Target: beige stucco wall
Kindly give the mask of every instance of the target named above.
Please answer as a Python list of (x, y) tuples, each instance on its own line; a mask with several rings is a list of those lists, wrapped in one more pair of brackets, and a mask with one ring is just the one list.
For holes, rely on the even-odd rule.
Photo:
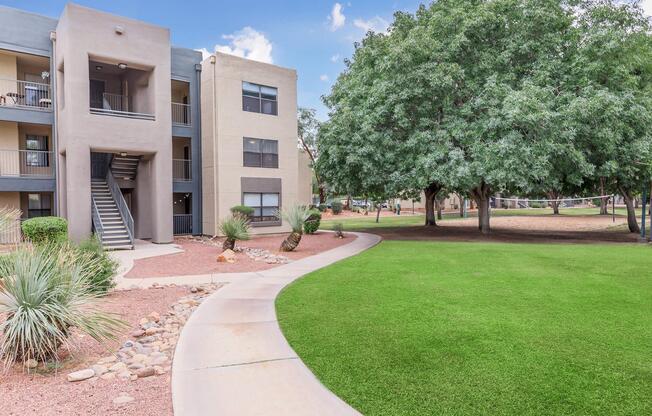
[[(59, 105), (59, 166), (61, 180), (58, 185), (60, 194), (60, 212), (69, 219), (70, 236), (78, 241), (91, 233), (90, 184), (90, 151), (119, 152), (148, 156), (139, 171), (137, 188), (138, 211), (134, 214), (138, 238), (151, 238), (155, 242), (168, 242), (172, 240), (172, 172), (171, 165), (172, 153), (170, 99), (170, 45), (168, 29), (74, 5), (68, 3), (59, 21), (57, 28), (56, 55), (57, 81), (61, 91)], [(150, 79), (133, 81), (148, 83), (148, 89), (137, 98), (153, 111), (155, 121), (124, 118), (93, 114), (89, 110), (89, 57), (110, 64), (126, 63), (129, 67), (151, 71)], [(122, 35), (115, 33), (117, 25), (125, 29)]]
[(0, 150), (13, 150), (9, 152), (0, 151), (0, 175), (5, 176), (17, 176), (20, 172), (20, 158), (18, 152), (12, 151), (19, 149), (19, 134), (18, 123), (12, 122), (0, 121)]
[(0, 52), (0, 95), (4, 96), (4, 100), (5, 104), (11, 104), (12, 100), (4, 95), (10, 92), (16, 92), (17, 88), (17, 84), (14, 82), (6, 80), (13, 80), (17, 79), (17, 63), (16, 56), (8, 53)]
[(0, 207), (4, 208), (5, 207), (19, 209), (21, 208), (20, 197), (20, 192), (0, 192)]
[[(202, 165), (203, 205), (203, 233), (216, 235), (218, 222), (229, 214), (229, 208), (242, 203), (241, 177), (268, 178), (280, 178), (282, 182), (281, 205), (286, 206), (296, 203), (309, 203), (300, 199), (298, 192), (298, 176), (296, 75), (297, 71), (216, 52), (214, 64), (210, 58), (203, 62), (202, 79)], [(244, 137), (278, 140), (279, 169), (243, 167), (243, 141)], [(278, 88), (278, 116), (242, 111), (242, 81)], [(284, 224), (280, 226), (253, 228), (253, 233), (272, 233), (289, 231), (289, 227)]]

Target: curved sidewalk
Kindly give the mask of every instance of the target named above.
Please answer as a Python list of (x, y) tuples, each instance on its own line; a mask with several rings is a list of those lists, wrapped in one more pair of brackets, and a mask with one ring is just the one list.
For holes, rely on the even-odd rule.
[(323, 386), (299, 358), (289, 345), (280, 330), (275, 311), (275, 298), (286, 285), (308, 273), (359, 253), (377, 244), (380, 240), (379, 236), (356, 232), (358, 238), (349, 244), (275, 268), (238, 277), (206, 299), (191, 316), (182, 331), (176, 348), (172, 372), (172, 393), (175, 416), (228, 415), (246, 416), (251, 415), (360, 415)]

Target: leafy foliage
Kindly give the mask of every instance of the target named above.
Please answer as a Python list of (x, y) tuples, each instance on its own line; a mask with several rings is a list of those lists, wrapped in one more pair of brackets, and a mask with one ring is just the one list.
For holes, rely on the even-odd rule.
[(64, 218), (58, 217), (39, 217), (26, 220), (22, 224), (22, 231), (26, 238), (35, 244), (61, 243), (67, 241), (67, 222)]
[(89, 274), (88, 278), (89, 288), (92, 292), (101, 295), (106, 293), (116, 285), (113, 279), (116, 273), (118, 266), (118, 262), (113, 259), (103, 248), (99, 239), (95, 234), (79, 244), (76, 248), (82, 255), (88, 255), (96, 261), (97, 265), (93, 264), (93, 272)]
[(292, 232), (295, 233), (302, 234), (303, 230), (304, 224), (311, 214), (311, 212), (309, 208), (303, 205), (294, 204), (279, 211), (277, 215), (285, 220), (291, 228)]
[(0, 324), (0, 355), (8, 367), (18, 360), (36, 359), (43, 361), (50, 359), (58, 360), (58, 352), (61, 347), (69, 347), (71, 343), (71, 329), (75, 328), (100, 342), (115, 339), (117, 332), (126, 328), (126, 324), (113, 315), (99, 310), (96, 303), (98, 295), (90, 283), (102, 267), (99, 260), (88, 253), (72, 249), (68, 245), (51, 245), (25, 246), (10, 255), (7, 261), (0, 262), (0, 275), (3, 279), (0, 289), (0, 314), (6, 315), (6, 320)]
[(244, 241), (250, 239), (250, 222), (246, 216), (235, 214), (222, 220), (219, 225), (219, 229), (226, 239), (223, 245), (223, 249), (234, 249), (236, 241)]
[(334, 215), (338, 215), (342, 212), (343, 208), (343, 204), (339, 201), (333, 201), (331, 204), (331, 209)]
[(322, 218), (321, 212), (317, 209), (309, 209), (309, 215), (304, 224), (304, 232), (307, 234), (312, 234), (318, 230), (321, 222), (321, 216)]
[(254, 214), (254, 208), (242, 205), (237, 205), (239, 206), (235, 206), (230, 209), (231, 212), (234, 216), (238, 214), (248, 217)]

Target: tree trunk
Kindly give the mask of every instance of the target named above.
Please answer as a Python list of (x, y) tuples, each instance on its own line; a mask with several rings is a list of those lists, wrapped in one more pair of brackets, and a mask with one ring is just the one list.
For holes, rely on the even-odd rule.
[(326, 193), (325, 188), (323, 184), (319, 183), (318, 185), (319, 193), (319, 202), (320, 204), (324, 204), (326, 201)]
[(301, 240), (302, 234), (296, 232), (292, 232), (282, 243), (280, 249), (280, 251), (284, 252), (288, 252), (292, 251), (297, 247)]
[(436, 183), (432, 183), (424, 189), (425, 199), (425, 209), (426, 213), (425, 224), (427, 226), (436, 226), (435, 211), (435, 199), (438, 193), (441, 189), (440, 185)]
[(379, 218), (381, 211), (382, 207), (382, 203), (378, 203), (377, 206), (376, 220), (374, 221), (377, 223), (379, 223)]
[(233, 250), (235, 246), (235, 240), (227, 238), (223, 243), (222, 247), (224, 251), (228, 249)]
[(459, 210), (460, 218), (463, 218), (464, 216), (464, 212), (465, 200), (463, 196), (458, 194), (459, 204)]
[(344, 209), (349, 210), (351, 210), (351, 195), (347, 195), (346, 204)]
[[(600, 200), (600, 215), (608, 215), (608, 198), (604, 197), (603, 196)], [(601, 176), (600, 181), (600, 194), (603, 195), (605, 194), (605, 178)]]
[(478, 226), (480, 231), (484, 234), (488, 234), (490, 231), (490, 217), (489, 213), (490, 205), (490, 188), (483, 180), (479, 186), (471, 190), (471, 194), (478, 207), (478, 219), (479, 221)]
[(441, 220), (442, 218), (442, 210), (441, 201), (440, 203), (439, 199), (435, 198), (435, 206), (436, 210), (437, 220)]
[(632, 194), (629, 190), (625, 190), (622, 186), (619, 186), (619, 190), (623, 197), (627, 210), (627, 219), (629, 231), (633, 233), (640, 233), (640, 229), (637, 220), (636, 215), (636, 211), (634, 205)]
[[(559, 210), (560, 202), (558, 201), (550, 201), (550, 204), (553, 210), (553, 215), (559, 215)], [(551, 200), (555, 200), (559, 199), (560, 194), (554, 191), (551, 191), (547, 193), (549, 199)]]

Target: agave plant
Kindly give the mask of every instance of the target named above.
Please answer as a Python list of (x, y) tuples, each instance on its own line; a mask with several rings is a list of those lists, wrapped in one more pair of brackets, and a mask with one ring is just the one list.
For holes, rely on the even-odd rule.
[(97, 259), (66, 246), (29, 247), (25, 246), (11, 254), (9, 259), (0, 263), (0, 275), (3, 279), (0, 289), (0, 315), (4, 315), (5, 319), (0, 325), (0, 353), (6, 369), (18, 360), (35, 359), (39, 361), (58, 360), (58, 353), (62, 347), (71, 347), (70, 335), (73, 327), (100, 342), (116, 339), (119, 332), (128, 326), (113, 314), (100, 311), (97, 306), (98, 295), (94, 293), (88, 283), (92, 277), (101, 267)]
[(288, 208), (284, 209), (278, 213), (290, 226), (292, 230), (290, 234), (281, 244), (280, 250), (286, 252), (292, 251), (297, 247), (301, 240), (303, 231), (304, 224), (310, 215), (310, 211), (308, 207), (300, 205), (293, 205)]
[(235, 214), (228, 217), (221, 221), (219, 225), (219, 230), (226, 238), (222, 245), (223, 250), (234, 249), (236, 241), (240, 240), (242, 241), (250, 239), (250, 233), (249, 235), (250, 225), (249, 219), (245, 216), (240, 214)]

